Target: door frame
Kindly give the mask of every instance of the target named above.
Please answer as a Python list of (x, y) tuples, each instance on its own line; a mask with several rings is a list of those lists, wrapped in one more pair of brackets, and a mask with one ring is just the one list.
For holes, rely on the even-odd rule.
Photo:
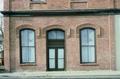
[[(59, 29), (53, 29), (46, 31), (46, 50), (47, 48), (46, 53), (46, 68), (47, 66), (46, 71), (62, 71), (66, 70), (66, 45), (65, 47), (66, 43), (66, 32), (64, 30), (57, 28)], [(64, 69), (49, 69), (49, 53), (48, 55), (49, 51), (49, 48), (64, 48)], [(64, 43), (63, 47), (49, 47), (48, 44), (48, 32), (52, 30), (59, 30), (64, 32)]]
[[(47, 71), (64, 71), (65, 69), (65, 47), (49, 47), (47, 49)], [(49, 50), (50, 48), (53, 49), (55, 49), (55, 68), (54, 69), (50, 69), (49, 66)], [(63, 63), (64, 67), (63, 69), (59, 69), (58, 66), (58, 50), (59, 48), (63, 48), (64, 52), (64, 65)], [(56, 54), (56, 52), (57, 52), (57, 53)]]

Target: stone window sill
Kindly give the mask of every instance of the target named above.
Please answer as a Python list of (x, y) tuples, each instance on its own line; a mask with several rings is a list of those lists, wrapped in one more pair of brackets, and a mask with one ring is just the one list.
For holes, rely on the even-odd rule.
[(80, 2), (81, 3), (85, 3), (89, 0), (72, 0), (70, 1), (74, 3), (75, 1), (75, 3)]
[(32, 1), (29, 3), (34, 4), (46, 4), (48, 2), (46, 1), (41, 1), (37, 2), (36, 0), (36, 2)]
[(80, 66), (100, 66), (96, 63), (83, 63), (85, 64), (80, 64)]
[(36, 64), (29, 63), (31, 64), (27, 63), (25, 64), (20, 64), (20, 66), (36, 66)]

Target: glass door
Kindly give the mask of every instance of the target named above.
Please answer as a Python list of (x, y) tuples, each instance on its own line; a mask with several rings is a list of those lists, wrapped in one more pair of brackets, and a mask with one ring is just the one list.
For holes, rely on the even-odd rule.
[(55, 48), (49, 48), (49, 58), (48, 56), (49, 60), (48, 58), (49, 64), (49, 69), (55, 69), (55, 55), (56, 51), (55, 53)]
[(48, 69), (51, 70), (64, 70), (64, 48), (49, 48), (49, 53), (48, 62), (49, 60)]
[(64, 48), (58, 48), (57, 51), (58, 56), (57, 61), (58, 67), (56, 68), (60, 69), (64, 69)]

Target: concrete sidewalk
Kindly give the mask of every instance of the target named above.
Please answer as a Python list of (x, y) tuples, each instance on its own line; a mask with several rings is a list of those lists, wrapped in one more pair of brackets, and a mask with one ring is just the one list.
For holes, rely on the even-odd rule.
[(86, 78), (91, 79), (95, 79), (93, 78), (97, 79), (95, 78), (106, 79), (104, 78), (111, 79), (120, 79), (120, 71), (59, 71), (61, 72), (58, 71), (54, 72), (56, 71), (52, 72), (20, 72), (6, 73), (0, 73), (0, 79), (8, 79), (6, 78), (11, 79), (9, 78), (14, 79), (39, 79), (37, 78), (42, 79), (76, 79), (74, 78), (81, 79)]

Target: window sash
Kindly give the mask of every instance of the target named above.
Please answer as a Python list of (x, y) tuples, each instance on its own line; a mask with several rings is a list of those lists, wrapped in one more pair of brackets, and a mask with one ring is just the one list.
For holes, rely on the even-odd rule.
[(21, 63), (25, 64), (28, 63), (35, 63), (35, 35), (33, 30), (30, 30), (27, 29), (20, 31), (21, 37)]
[(95, 61), (95, 47), (93, 46), (90, 47), (90, 46), (86, 47), (82, 47), (81, 49), (82, 51), (81, 55), (82, 57), (81, 60), (82, 58), (82, 63), (94, 63)]
[(80, 41), (81, 55), (81, 63), (95, 63), (96, 62), (95, 51), (96, 53), (95, 49), (96, 45), (95, 44), (95, 31), (96, 30), (87, 28), (85, 29), (80, 30)]
[(33, 31), (31, 30), (24, 30), (22, 31), (21, 32), (21, 45), (24, 46), (35, 46), (34, 43), (35, 40), (34, 39), (35, 36)]
[(95, 45), (95, 32), (91, 29), (83, 29), (81, 32), (81, 45)]

